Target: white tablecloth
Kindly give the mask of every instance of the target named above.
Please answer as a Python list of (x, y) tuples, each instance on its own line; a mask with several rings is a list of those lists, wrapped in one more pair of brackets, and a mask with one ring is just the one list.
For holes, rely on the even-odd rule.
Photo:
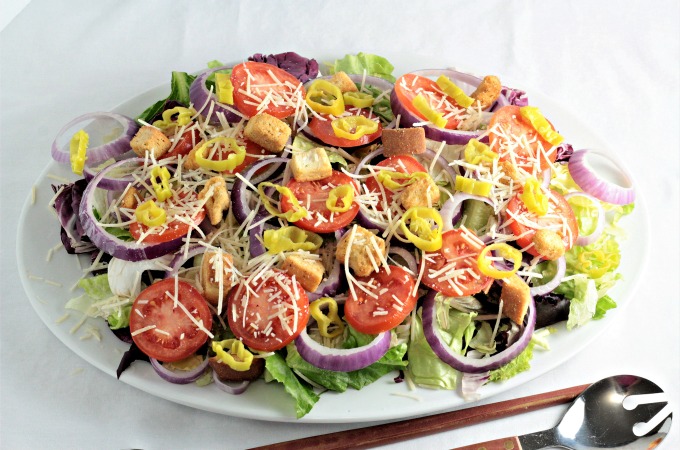
[[(139, 391), (90, 366), (57, 340), (40, 320), (29, 303), (18, 276), (15, 252), (18, 216), (37, 176), (50, 160), (50, 142), (64, 122), (82, 113), (109, 109), (145, 90), (167, 82), (171, 70), (196, 71), (211, 60), (238, 61), (256, 52), (273, 53), (291, 50), (326, 61), (361, 51), (384, 55), (400, 68), (422, 68), (433, 61), (520, 81), (523, 88), (546, 94), (590, 125), (634, 171), (638, 192), (647, 202), (652, 233), (650, 264), (639, 268), (641, 281), (629, 305), (594, 343), (563, 365), (533, 381), (487, 401), (507, 399), (590, 382), (611, 374), (632, 373), (649, 377), (670, 393), (677, 414), (680, 397), (680, 328), (678, 268), (679, 172), (679, 6), (675, 0), (606, 2), (584, 0), (562, 1), (415, 2), (411, 1), (277, 2), (273, 1), (187, 2), (78, 1), (60, 2), (33, 0), (1, 31), (1, 220), (2, 252), (0, 402), (0, 447), (5, 448), (99, 448), (121, 449), (242, 448), (363, 426), (359, 424), (271, 423), (224, 416), (181, 406)], [(442, 448), (551, 427), (566, 408), (554, 407), (542, 411), (400, 443), (388, 448)], [(680, 442), (677, 420), (663, 449), (675, 449)]]

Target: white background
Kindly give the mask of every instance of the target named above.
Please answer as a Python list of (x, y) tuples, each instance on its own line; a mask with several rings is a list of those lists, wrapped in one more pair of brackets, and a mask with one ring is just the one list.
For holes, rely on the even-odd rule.
[[(273, 53), (291, 50), (324, 61), (361, 51), (384, 55), (398, 66), (419, 68), (431, 60), (521, 81), (521, 87), (546, 94), (594, 128), (633, 170), (639, 192), (647, 202), (652, 233), (650, 264), (640, 268), (642, 280), (625, 312), (591, 345), (567, 363), (532, 382), (490, 400), (500, 400), (586, 383), (618, 372), (645, 375), (671, 393), (677, 420), (662, 449), (677, 448), (680, 441), (677, 422), (680, 370), (680, 328), (678, 268), (679, 174), (679, 103), (680, 11), (676, 0), (650, 2), (532, 1), (443, 2), (381, 1), (242, 1), (184, 2), (80, 1), (61, 2), (32, 0), (25, 8), (4, 9), (0, 37), (1, 269), (2, 278), (0, 324), (0, 448), (104, 448), (119, 449), (242, 448), (362, 426), (263, 422), (222, 416), (181, 406), (149, 395), (112, 378), (89, 365), (58, 341), (33, 311), (19, 281), (15, 257), (17, 218), (36, 178), (50, 160), (49, 145), (62, 124), (82, 113), (111, 109), (126, 99), (168, 81), (171, 70), (196, 71), (211, 60), (238, 61), (256, 52)], [(533, 431), (554, 426), (565, 407), (555, 408), (401, 443), (388, 448), (446, 448), (513, 434)], [(19, 14), (9, 22), (4, 13), (9, 10)]]

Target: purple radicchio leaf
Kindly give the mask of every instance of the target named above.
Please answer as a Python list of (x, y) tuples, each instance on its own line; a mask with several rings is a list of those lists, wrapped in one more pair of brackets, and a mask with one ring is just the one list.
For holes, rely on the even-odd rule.
[(318, 76), (319, 68), (317, 61), (314, 59), (308, 59), (294, 52), (285, 52), (283, 53), (266, 55), (259, 53), (253, 55), (248, 58), (248, 61), (261, 62), (276, 66), (296, 77), (303, 83), (315, 78)]

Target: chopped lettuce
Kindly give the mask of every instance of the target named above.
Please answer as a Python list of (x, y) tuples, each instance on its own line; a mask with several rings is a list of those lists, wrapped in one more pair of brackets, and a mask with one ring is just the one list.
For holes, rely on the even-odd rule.
[(581, 326), (590, 321), (595, 314), (598, 300), (597, 289), (594, 280), (586, 276), (577, 276), (567, 282), (561, 283), (558, 287), (558, 293), (563, 293), (571, 298), (569, 315), (566, 326), (568, 330)]
[(109, 286), (109, 278), (107, 273), (96, 276), (82, 279), (78, 282), (78, 286), (86, 292), (83, 295), (73, 298), (66, 303), (65, 308), (79, 311), (90, 317), (99, 317), (107, 319), (112, 329), (126, 328), (129, 324), (129, 317), (131, 309), (131, 303), (122, 301), (122, 298), (115, 295), (111, 290)]
[(534, 341), (530, 341), (526, 348), (515, 358), (507, 364), (489, 372), (489, 381), (497, 382), (507, 380), (522, 372), (526, 371), (530, 369), (530, 362), (533, 357), (533, 350), (535, 345)]
[[(374, 99), (380, 97), (379, 101), (373, 104), (371, 108), (373, 112), (387, 123), (391, 122), (395, 119), (392, 109), (389, 94), (381, 95), (384, 93), (379, 89), (369, 85), (364, 85), (362, 90), (367, 93), (371, 94), (374, 98)], [(356, 87), (361, 88), (359, 84)]]
[(349, 74), (363, 74), (365, 70), (367, 75), (379, 77), (394, 83), (396, 79), (392, 74), (394, 67), (388, 60), (383, 57), (376, 55), (363, 53), (361, 52), (355, 55), (347, 54), (344, 58), (337, 60), (330, 66), (329, 70), (331, 74), (337, 73), (342, 71)]
[(285, 390), (294, 398), (297, 418), (300, 418), (309, 413), (314, 405), (319, 399), (319, 395), (314, 392), (308, 385), (304, 384), (296, 377), (291, 368), (287, 366), (283, 357), (277, 353), (265, 358), (266, 375), (265, 379), (270, 378), (284, 385)]
[(196, 77), (185, 72), (173, 71), (171, 78), (171, 93), (166, 99), (160, 100), (150, 106), (136, 118), (137, 120), (151, 123), (160, 114), (166, 109), (166, 105), (172, 103), (178, 103), (188, 108), (191, 102), (189, 94), (189, 90), (192, 83)]

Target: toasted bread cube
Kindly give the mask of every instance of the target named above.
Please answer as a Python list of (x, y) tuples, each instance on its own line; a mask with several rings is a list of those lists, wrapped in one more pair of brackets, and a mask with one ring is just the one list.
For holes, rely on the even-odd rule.
[(428, 176), (427, 178), (419, 179), (402, 190), (399, 199), (403, 207), (407, 210), (413, 207), (431, 207), (439, 202), (440, 198), (440, 193), (438, 187), (432, 178)]
[(163, 132), (156, 128), (151, 126), (143, 126), (138, 131), (130, 142), (132, 150), (140, 157), (145, 157), (147, 152), (154, 158), (158, 159), (164, 155), (170, 148), (172, 144), (168, 137)]
[(348, 75), (345, 72), (341, 71), (334, 74), (328, 81), (333, 84), (339, 87), (342, 93), (349, 92), (357, 92), (358, 90), (356, 85)]
[(293, 176), (297, 181), (317, 181), (328, 177), (332, 175), (332, 168), (330, 160), (326, 151), (322, 148), (317, 147), (309, 150), (301, 151), (294, 151), (291, 160), (291, 168)]
[(306, 291), (311, 292), (315, 292), (323, 279), (325, 271), (323, 264), (320, 261), (306, 258), (296, 255), (288, 255), (282, 265), (282, 270), (286, 271), (289, 275), (294, 276)]
[[(336, 257), (340, 262), (344, 264), (347, 253), (349, 252), (349, 266), (357, 276), (368, 276), (381, 266), (381, 262), (386, 256), (386, 249), (384, 240), (365, 228), (355, 225), (355, 232), (349, 231), (345, 233), (338, 243), (336, 250)], [(352, 237), (351, 248), (350, 245), (350, 237)]]
[(220, 277), (218, 275), (218, 271), (220, 267), (220, 252), (222, 260), (221, 262), (222, 272), (222, 301), (234, 284), (233, 279), (234, 269), (232, 256), (228, 253), (213, 251), (206, 251), (203, 256), (200, 271), (200, 281), (203, 292), (203, 296), (212, 304), (216, 306), (219, 304)]
[(407, 155), (420, 154), (426, 152), (426, 141), (425, 132), (422, 127), (411, 127), (413, 128), (384, 129), (382, 133), (382, 142), (384, 149), (384, 155), (387, 157), (398, 155)]
[(522, 325), (526, 313), (531, 299), (530, 288), (517, 274), (510, 277), (503, 279), (503, 285), (500, 298), (503, 302), (503, 314), (517, 324)]
[(555, 260), (563, 256), (566, 250), (564, 242), (561, 236), (554, 231), (546, 229), (540, 229), (536, 231), (532, 240), (535, 249), (544, 259), (551, 260)]
[(267, 150), (274, 152), (282, 152), (286, 144), (292, 133), (291, 128), (287, 123), (277, 118), (266, 113), (262, 113), (250, 118), (244, 129), (244, 136)]
[(139, 204), (140, 194), (138, 190), (134, 187), (130, 186), (122, 198), (119, 206), (122, 208), (132, 209), (136, 209)]
[(471, 95), (471, 97), (479, 102), (482, 109), (487, 109), (495, 102), (501, 93), (502, 87), (500, 80), (496, 76), (490, 75), (484, 77), (484, 78), (477, 88)]

